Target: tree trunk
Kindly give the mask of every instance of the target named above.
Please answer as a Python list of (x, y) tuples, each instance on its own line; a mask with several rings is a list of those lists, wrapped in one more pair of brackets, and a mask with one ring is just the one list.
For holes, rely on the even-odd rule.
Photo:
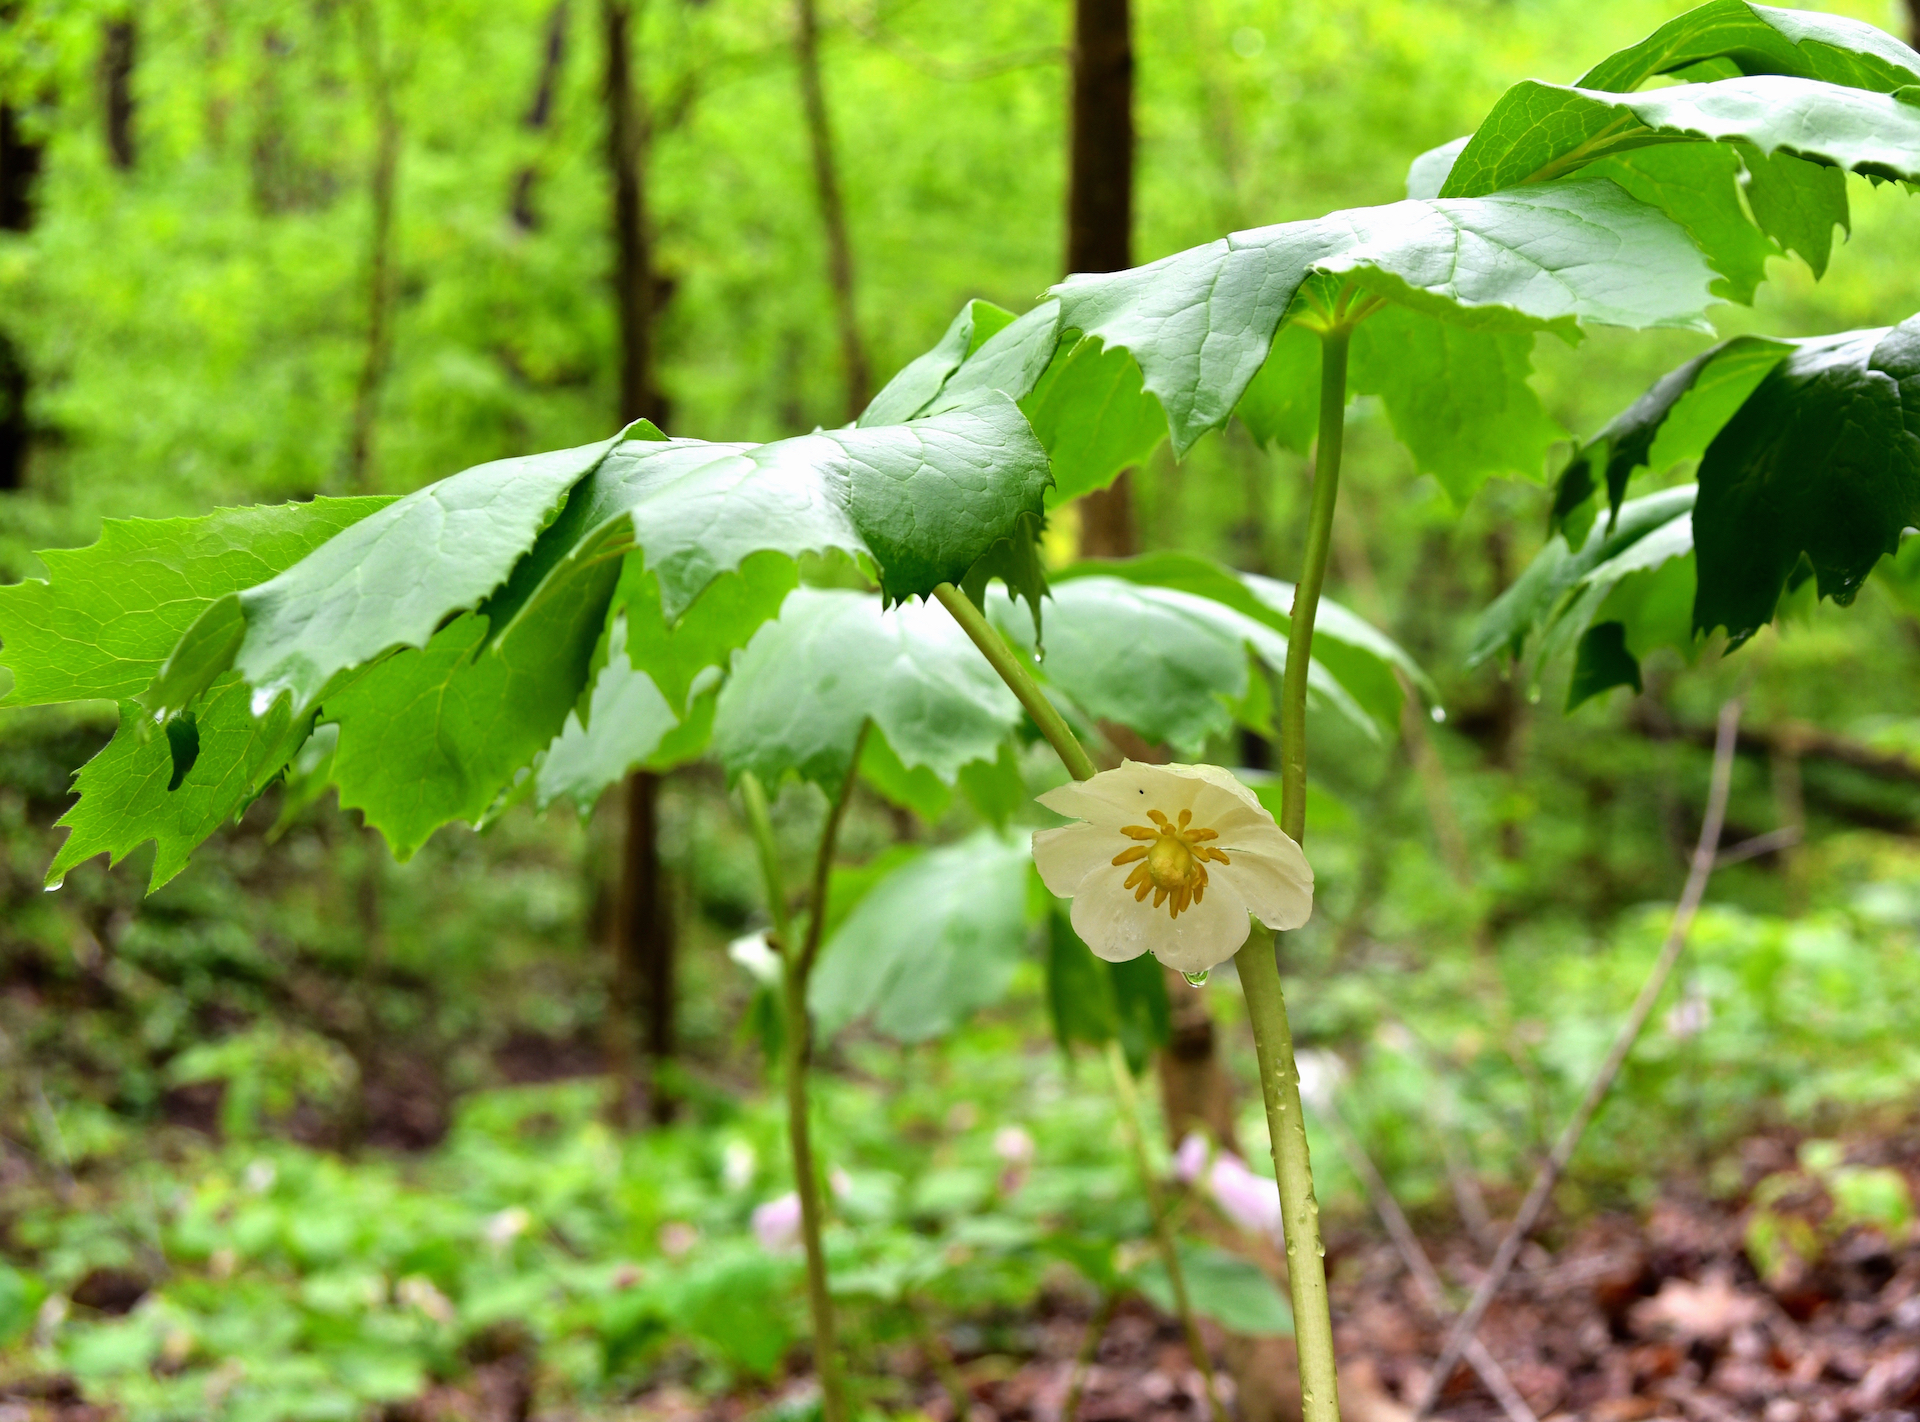
[(30, 141), (22, 134), (19, 112), (10, 105), (0, 104), (0, 230), (22, 233), (29, 231), (34, 223), (33, 188), (43, 160), (41, 145)]
[[(533, 98), (522, 120), (522, 127), (532, 134), (544, 134), (550, 127), (558, 86), (564, 66), (569, 14), (568, 0), (556, 0), (548, 15), (540, 74)], [(534, 202), (534, 193), (540, 177), (539, 163), (530, 160), (515, 175), (510, 204), (510, 218), (521, 231), (534, 231), (540, 224), (540, 216)]]
[(863, 410), (871, 395), (871, 373), (857, 321), (854, 271), (829, 117), (824, 96), (818, 49), (818, 18), (815, 0), (797, 0), (796, 55), (816, 186), (827, 246), (828, 271), (840, 341), (846, 386), (846, 415), (852, 420)]
[(355, 493), (367, 492), (372, 483), (378, 403), (391, 360), (392, 254), (395, 196), (401, 134), (392, 89), (392, 77), (380, 35), (377, 0), (362, 0), (357, 15), (362, 66), (375, 117), (376, 149), (369, 179), (371, 216), (366, 298), (367, 308), (366, 336), (360, 374), (356, 385), (348, 452), (348, 488)]
[(136, 106), (132, 84), (135, 67), (137, 40), (136, 21), (130, 13), (107, 21), (103, 29), (100, 71), (104, 102), (105, 136), (108, 158), (113, 167), (123, 172), (133, 170), (136, 156), (134, 122)]
[[(1133, 72), (1129, 0), (1074, 0), (1066, 264), (1069, 273), (1118, 271), (1130, 267), (1134, 153)], [(1130, 471), (1123, 471), (1109, 488), (1089, 493), (1079, 501), (1081, 555), (1124, 558), (1138, 552)]]
[[(651, 1089), (644, 1093), (654, 1120), (669, 1119), (675, 1103), (660, 1081), (660, 1067), (674, 1052), (674, 932), (659, 859), (658, 808), (660, 777), (642, 770), (627, 779), (623, 850), (613, 924), (613, 994), (608, 1030), (616, 1117), (629, 1124), (638, 1118), (642, 1094), (636, 1044), (648, 1060)], [(622, 424), (641, 417), (665, 424), (664, 404), (655, 376), (653, 331), (658, 291), (643, 197), (648, 120), (635, 89), (632, 54), (633, 9), (628, 0), (601, 0), (606, 55), (607, 145), (615, 248), (614, 292), (620, 337), (619, 416)]]
[(1920, 0), (1907, 0), (1907, 6), (1909, 23), (1908, 28), (1908, 44), (1920, 51)]
[[(30, 381), (25, 361), (16, 343), (0, 329), (0, 492), (24, 488), (30, 435), (28, 408)], [(22, 137), (18, 114), (12, 106), (0, 105), (0, 230), (25, 233), (33, 224), (33, 186), (41, 165), (41, 147)]]

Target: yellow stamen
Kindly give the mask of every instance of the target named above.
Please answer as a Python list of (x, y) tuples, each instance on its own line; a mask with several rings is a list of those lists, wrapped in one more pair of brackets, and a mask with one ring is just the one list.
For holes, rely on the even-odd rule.
[(1153, 908), (1166, 907), (1172, 919), (1201, 901), (1208, 883), (1207, 862), (1230, 863), (1227, 853), (1206, 843), (1219, 838), (1218, 830), (1192, 826), (1192, 810), (1180, 810), (1177, 823), (1160, 810), (1147, 810), (1152, 825), (1123, 826), (1119, 832), (1134, 842), (1112, 859), (1113, 866), (1135, 865), (1122, 886), (1135, 891), (1136, 902), (1144, 902), (1150, 889), (1153, 893)]

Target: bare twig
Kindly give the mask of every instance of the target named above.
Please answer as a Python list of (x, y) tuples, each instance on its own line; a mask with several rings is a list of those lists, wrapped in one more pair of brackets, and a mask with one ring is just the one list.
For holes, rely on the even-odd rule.
[(1717, 854), (1714, 868), (1724, 868), (1766, 854), (1798, 845), (1802, 837), (1802, 828), (1796, 824), (1790, 824), (1747, 840)]
[[(1385, 1181), (1336, 1108), (1329, 1101), (1321, 1113), (1322, 1120), (1331, 1128), (1343, 1153), (1400, 1254), (1431, 1315), (1444, 1322), (1450, 1312), (1445, 1286)], [(1496, 1361), (1476, 1336), (1468, 1341), (1464, 1356), (1512, 1422), (1538, 1422), (1537, 1416), (1523, 1399), (1500, 1364)]]
[(1593, 1081), (1540, 1169), (1487, 1274), (1452, 1330), (1415, 1411), (1416, 1420), (1428, 1416), (1495, 1296), (1509, 1274), (1587, 1128), (1608, 1095), (1681, 954), (1715, 864), (1724, 821), (1742, 704), (1737, 696), (1724, 704), (1719, 714), (1710, 787), (1704, 819), (1687, 879), (1663, 948)]
[(1089, 1324), (1070, 1376), (1068, 1388), (1061, 1412), (1061, 1422), (1075, 1422), (1089, 1371), (1122, 1295), (1122, 1290), (1116, 1290), (1104, 1296)]

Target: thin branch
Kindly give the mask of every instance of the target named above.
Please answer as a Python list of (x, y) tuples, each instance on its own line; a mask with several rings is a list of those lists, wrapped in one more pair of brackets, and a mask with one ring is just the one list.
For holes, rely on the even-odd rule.
[(1036, 46), (971, 61), (957, 62), (940, 58), (886, 29), (876, 8), (853, 10), (848, 17), (853, 28), (860, 36), (925, 74), (945, 82), (967, 83), (1027, 68), (1068, 63), (1071, 54), (1065, 46)]
[[(1444, 1323), (1450, 1313), (1446, 1288), (1383, 1177), (1335, 1106), (1329, 1101), (1321, 1112), (1322, 1120), (1327, 1124), (1401, 1256), (1432, 1317)], [(1539, 1422), (1500, 1364), (1475, 1336), (1466, 1345), (1465, 1357), (1512, 1422)]]
[(1737, 696), (1724, 704), (1719, 714), (1709, 795), (1701, 832), (1665, 944), (1600, 1069), (1536, 1177), (1487, 1274), (1452, 1330), (1415, 1411), (1415, 1420), (1428, 1416), (1496, 1294), (1516, 1264), (1520, 1250), (1537, 1222), (1592, 1119), (1606, 1099), (1680, 957), (1715, 864), (1724, 823), (1742, 704)]

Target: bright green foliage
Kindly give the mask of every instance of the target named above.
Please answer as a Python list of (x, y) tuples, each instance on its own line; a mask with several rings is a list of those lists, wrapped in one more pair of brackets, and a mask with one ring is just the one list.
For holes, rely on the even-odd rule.
[[(1182, 1240), (1178, 1246), (1183, 1276), (1193, 1309), (1232, 1332), (1251, 1337), (1291, 1336), (1294, 1328), (1291, 1307), (1270, 1278), (1257, 1264), (1246, 1258), (1204, 1243)], [(1163, 1265), (1156, 1258), (1142, 1265), (1135, 1276), (1138, 1288), (1164, 1312), (1173, 1313), (1173, 1293)]]
[(3, 704), (13, 706), (91, 699), (129, 701), (146, 688), (183, 632), (217, 599), (269, 579), (345, 529), (385, 507), (390, 499), (358, 498), (218, 511), (198, 519), (107, 520), (98, 541), (83, 548), (50, 550), (41, 555), (50, 577), (0, 587), (0, 660), (13, 679)]
[(46, 872), (48, 887), (59, 887), (70, 869), (103, 852), (115, 864), (150, 838), (157, 843), (148, 890), (159, 888), (183, 869), (194, 847), (246, 809), (305, 740), (309, 724), (292, 720), (283, 699), (258, 720), (250, 714), (248, 688), (229, 673), (203, 697), (194, 714), (198, 753), (181, 776), (171, 735), (154, 735), (146, 710), (133, 701), (121, 702), (119, 728), (108, 746), (79, 770), (74, 781), (79, 800), (57, 823), (70, 832)]
[(1029, 900), (1030, 852), (1025, 836), (1006, 838), (984, 831), (912, 859), (868, 891), (829, 940), (810, 985), (809, 1004), (821, 1031), (829, 1034), (866, 1017), (877, 1031), (905, 1042), (920, 1041), (949, 1033), (976, 1010), (1000, 1000), (1023, 953)]
[(884, 609), (879, 599), (853, 590), (799, 589), (789, 596), (778, 618), (761, 627), (740, 655), (719, 698), (714, 721), (714, 748), (732, 777), (750, 771), (771, 787), (791, 772), (837, 793), (849, 770), (862, 727), (870, 721), (896, 761), (908, 771), (923, 767), (949, 786), (969, 761), (992, 761), (1021, 716), (1018, 703), (945, 610), (929, 602)]
[(1052, 360), (1020, 405), (1051, 458), (1055, 481), (1049, 504), (1062, 503), (1094, 489), (1107, 486), (1121, 470), (1145, 459), (1166, 435), (1166, 419), (1156, 400), (1144, 396), (1140, 369), (1124, 350), (1104, 347), (1098, 339), (1062, 340)]
[(1765, 6), (1745, 0), (1710, 0), (1667, 23), (1645, 39), (1607, 58), (1578, 79), (1581, 88), (1623, 92), (1635, 89), (1653, 77), (1690, 71), (1696, 66), (1716, 70), (1723, 66), (1745, 75), (1784, 75), (1885, 92), (1920, 82), (1920, 56), (1876, 26), (1843, 16)]
[(1672, 87), (1641, 94), (1617, 94), (1528, 80), (1510, 89), (1454, 162), (1441, 196), (1471, 196), (1564, 177), (1601, 157), (1654, 144), (1705, 140), (1748, 145), (1767, 155), (1779, 150), (1824, 164), (1873, 176), (1911, 181), (1920, 176), (1920, 108), (1905, 98), (1796, 78), (1763, 76)]

